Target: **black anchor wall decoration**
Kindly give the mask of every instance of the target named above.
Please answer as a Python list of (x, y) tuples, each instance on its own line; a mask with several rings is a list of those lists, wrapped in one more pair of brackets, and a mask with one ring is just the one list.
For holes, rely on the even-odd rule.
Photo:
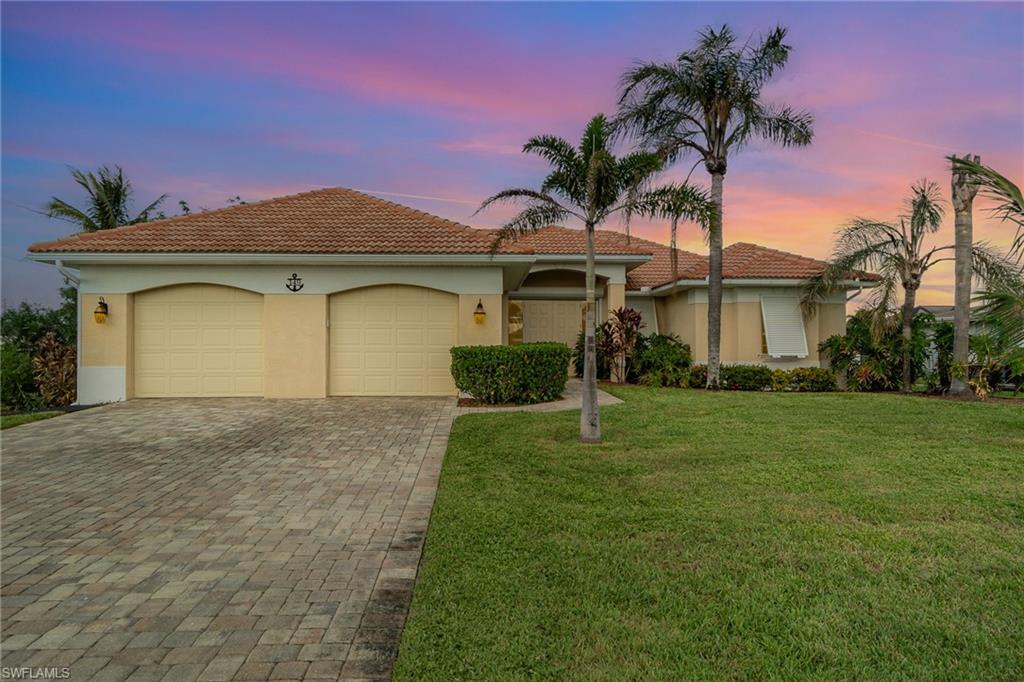
[(301, 290), (304, 286), (302, 279), (297, 276), (297, 273), (293, 273), (291, 277), (286, 280), (286, 288), (293, 292), (297, 292)]

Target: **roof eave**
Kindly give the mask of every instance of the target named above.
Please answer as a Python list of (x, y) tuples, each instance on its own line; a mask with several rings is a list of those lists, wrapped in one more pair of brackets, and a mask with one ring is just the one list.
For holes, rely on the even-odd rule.
[(317, 265), (370, 264), (427, 265), (434, 264), (493, 265), (536, 262), (537, 256), (533, 254), (449, 254), (443, 253), (373, 254), (249, 253), (180, 253), (158, 252), (143, 253), (129, 252), (29, 252), (26, 257), (32, 261), (54, 264), (59, 261), (69, 264), (268, 264), (279, 263)]
[[(805, 278), (723, 278), (723, 286), (740, 287), (755, 287), (772, 286), (797, 287), (802, 286), (809, 281)], [(878, 283), (870, 280), (844, 280), (837, 285), (844, 290), (873, 287)], [(708, 283), (707, 277), (699, 279), (681, 279), (676, 282), (676, 286), (697, 287), (706, 287)], [(664, 284), (650, 287), (650, 294), (655, 295), (671, 292), (674, 284), (670, 281)]]

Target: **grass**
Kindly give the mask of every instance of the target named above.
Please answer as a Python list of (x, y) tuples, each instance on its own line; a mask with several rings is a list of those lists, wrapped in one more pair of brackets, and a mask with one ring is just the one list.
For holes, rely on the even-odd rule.
[(452, 431), (415, 594), (396, 666), (396, 680), (500, 679), (534, 677), (581, 680), (766, 678), (785, 679), (1021, 679), (1024, 669), (1024, 408), (1009, 403), (963, 403), (894, 395), (717, 393), (632, 387), (613, 389), (627, 404), (603, 409), (604, 445), (577, 445), (578, 413), (482, 414), (459, 418)]
[(991, 397), (1003, 398), (1008, 399), (1013, 399), (1024, 400), (1024, 392), (1016, 392), (1007, 390), (1005, 391), (995, 391), (990, 394)]
[(16, 414), (0, 415), (0, 430), (11, 428), (33, 422), (47, 419), (64, 414), (58, 411), (45, 411), (43, 412), (26, 413)]

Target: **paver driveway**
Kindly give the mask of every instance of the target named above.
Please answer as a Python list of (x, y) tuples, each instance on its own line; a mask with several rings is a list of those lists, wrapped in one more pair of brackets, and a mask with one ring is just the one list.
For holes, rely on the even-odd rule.
[(455, 403), (454, 399), (355, 398), (300, 401), (231, 400), (141, 400), (102, 407), (8, 430), (2, 435), (2, 642), (4, 667), (70, 667), (71, 679), (229, 679), (376, 678), (389, 676), (413, 584)]

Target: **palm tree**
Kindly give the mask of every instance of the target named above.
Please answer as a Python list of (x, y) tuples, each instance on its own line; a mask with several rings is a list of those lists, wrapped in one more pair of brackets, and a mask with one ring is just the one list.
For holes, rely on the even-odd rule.
[[(954, 163), (951, 185), (955, 219), (954, 341), (953, 346), (952, 361), (959, 366), (967, 367), (969, 356), (969, 340), (971, 283), (972, 278), (970, 253), (973, 243), (973, 201), (978, 191), (979, 187), (974, 174), (955, 165), (956, 157), (952, 156), (948, 159)], [(951, 380), (950, 393), (956, 395), (966, 395), (970, 390), (965, 376), (954, 375)], [(974, 164), (980, 163), (980, 157), (967, 155), (964, 159)]]
[[(959, 158), (951, 156), (946, 158), (952, 163), (953, 174), (969, 174), (973, 184), (978, 187), (983, 195), (995, 202), (991, 210), (999, 219), (1015, 225), (1015, 232), (1008, 254), (1018, 264), (1024, 255), (1024, 197), (1019, 186), (992, 168), (981, 164), (978, 158)], [(1011, 282), (1003, 282), (1002, 286), (978, 293), (975, 299), (983, 304), (978, 311), (980, 321), (987, 327), (995, 330), (1008, 346), (1018, 348), (1024, 345), (1024, 289)]]
[(1019, 261), (1024, 254), (1024, 198), (1020, 187), (990, 167), (981, 164), (978, 158), (959, 158), (951, 156), (946, 158), (952, 162), (953, 173), (967, 173), (971, 175), (973, 182), (979, 185), (982, 195), (996, 202), (990, 211), (1001, 220), (1015, 224), (1015, 233), (1007, 255)]
[(122, 169), (118, 166), (111, 167), (103, 166), (95, 172), (84, 172), (72, 167), (70, 171), (73, 178), (87, 193), (87, 205), (85, 209), (80, 209), (63, 200), (55, 197), (47, 204), (45, 212), (49, 217), (61, 219), (78, 225), (83, 232), (90, 232), (148, 221), (168, 195), (161, 195), (132, 218), (129, 212), (129, 205), (133, 191), (130, 181), (125, 177)]
[[(886, 319), (896, 306), (897, 290), (902, 288), (903, 296), (901, 321), (903, 346), (901, 388), (905, 391), (911, 391), (912, 369), (910, 350), (916, 295), (925, 273), (937, 263), (955, 260), (943, 255), (955, 249), (953, 245), (926, 247), (926, 238), (940, 229), (945, 210), (938, 185), (924, 179), (912, 186), (906, 212), (893, 223), (858, 217), (838, 230), (831, 259), (827, 267), (806, 283), (802, 295), (802, 304), (809, 314), (826, 294), (842, 289), (842, 281), (849, 279), (855, 270), (876, 270), (881, 278), (868, 304), (873, 313), (874, 329), (877, 336), (881, 336)], [(1010, 262), (984, 244), (976, 243), (971, 248), (972, 264), (976, 278), (993, 283), (1017, 282), (1019, 275)]]
[[(508, 189), (491, 196), (482, 203), (478, 212), (498, 202), (525, 202), (526, 207), (501, 227), (495, 238), (494, 249), (501, 243), (574, 217), (585, 226), (586, 258), (586, 309), (582, 408), (580, 426), (581, 442), (593, 443), (601, 441), (600, 422), (597, 400), (595, 324), (595, 229), (615, 214), (651, 213), (656, 202), (646, 189), (653, 175), (663, 167), (663, 161), (657, 155), (645, 152), (634, 152), (617, 158), (610, 149), (610, 126), (604, 115), (597, 115), (588, 123), (578, 147), (558, 136), (544, 135), (531, 138), (523, 147), (523, 152), (537, 154), (552, 166), (538, 190), (519, 188)], [(686, 213), (692, 217), (707, 216), (712, 208), (700, 192), (693, 191), (693, 204)]]
[(791, 47), (784, 43), (786, 28), (778, 27), (754, 45), (737, 45), (737, 38), (728, 26), (717, 30), (708, 28), (701, 32), (696, 49), (683, 52), (672, 63), (641, 63), (623, 75), (617, 128), (635, 134), (642, 145), (671, 161), (690, 153), (698, 157), (694, 167), (702, 161), (711, 178), (711, 198), (717, 209), (709, 227), (708, 326), (707, 387), (717, 388), (719, 380), (721, 326), (723, 227), (723, 186), (729, 155), (756, 138), (785, 146), (809, 145), (813, 135), (813, 117), (808, 113), (766, 103), (762, 98), (762, 88), (787, 62)]

